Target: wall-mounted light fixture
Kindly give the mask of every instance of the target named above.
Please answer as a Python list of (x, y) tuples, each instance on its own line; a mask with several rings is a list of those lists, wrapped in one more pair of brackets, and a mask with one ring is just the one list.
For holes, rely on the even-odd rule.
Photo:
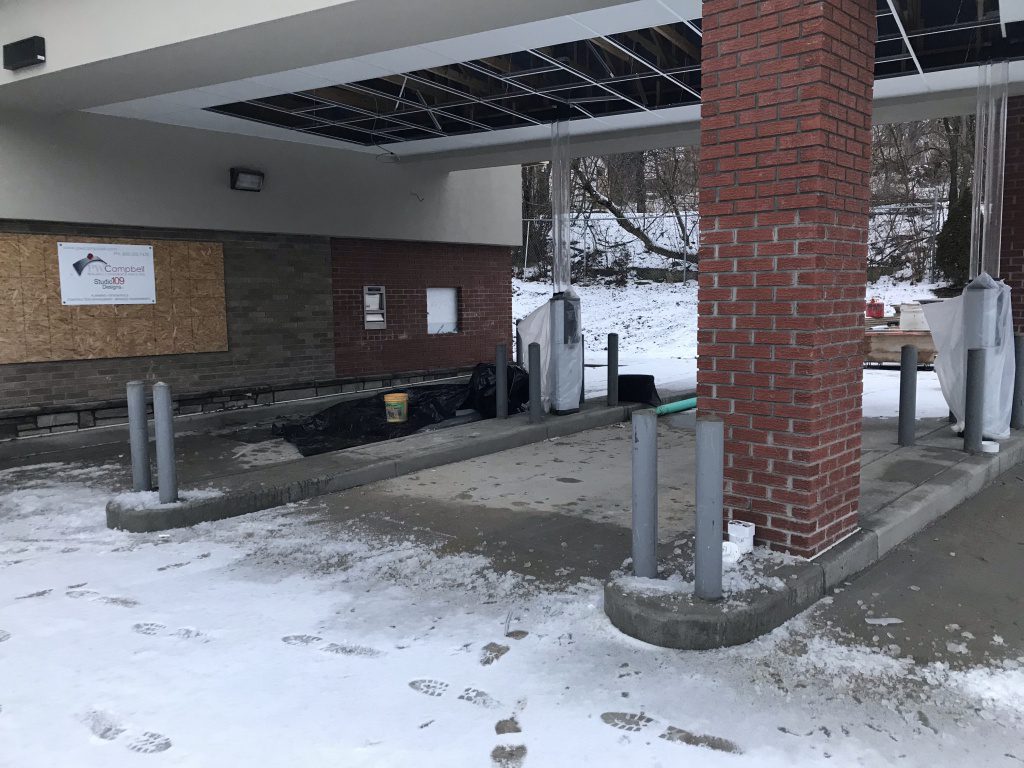
[(230, 185), (232, 190), (259, 192), (262, 188), (264, 180), (264, 172), (236, 167), (230, 169)]
[(3, 67), (8, 70), (14, 71), (46, 62), (45, 39), (40, 36), (34, 36), (13, 43), (5, 44), (2, 49)]

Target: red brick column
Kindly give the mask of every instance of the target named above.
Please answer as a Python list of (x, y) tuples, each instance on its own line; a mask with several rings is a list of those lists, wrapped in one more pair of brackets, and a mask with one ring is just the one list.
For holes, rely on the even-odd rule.
[(857, 526), (860, 467), (862, 374), (875, 26), (875, 0), (704, 0), (700, 197), (702, 251), (700, 256), (698, 397), (700, 409), (720, 415), (726, 422), (726, 515), (756, 523), (758, 541), (800, 555), (814, 555), (842, 538)]
[(1011, 288), (1014, 327), (1016, 331), (1024, 331), (1024, 96), (1017, 96), (1008, 100), (1008, 120), (1007, 125), (1003, 212), (1003, 225), (1001, 241), (1001, 259), (1000, 268), (1004, 279)]

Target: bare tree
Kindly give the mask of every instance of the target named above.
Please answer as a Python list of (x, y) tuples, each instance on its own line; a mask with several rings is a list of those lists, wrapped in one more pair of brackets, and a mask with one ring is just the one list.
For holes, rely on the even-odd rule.
[[(623, 235), (636, 239), (647, 252), (686, 264), (696, 264), (695, 234), (697, 225), (696, 210), (696, 151), (686, 148), (674, 148), (667, 150), (654, 150), (644, 153), (644, 161), (640, 167), (643, 175), (643, 183), (639, 190), (633, 189), (629, 195), (622, 193), (621, 184), (604, 173), (605, 158), (581, 158), (573, 163), (573, 180), (582, 193), (583, 208), (603, 211), (612, 217)], [(613, 249), (623, 246), (625, 239), (611, 240), (616, 234), (606, 234), (600, 245)], [(672, 229), (678, 228), (678, 237), (666, 237), (666, 217), (672, 220)]]

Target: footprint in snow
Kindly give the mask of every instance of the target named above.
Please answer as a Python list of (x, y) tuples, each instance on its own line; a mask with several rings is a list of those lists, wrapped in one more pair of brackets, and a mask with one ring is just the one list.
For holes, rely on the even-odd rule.
[(117, 605), (123, 607), (134, 607), (139, 605), (138, 601), (130, 598), (116, 596), (112, 597), (102, 595), (94, 590), (76, 589), (70, 589), (64, 594), (68, 597), (74, 599), (87, 599), (91, 601), (97, 601), (113, 605)]
[[(498, 745), (491, 751), (491, 760), (492, 768), (520, 768), (524, 765), (527, 749), (525, 745)], [(409, 682), (409, 687), (422, 694), (435, 698), (445, 697), (451, 688), (448, 682), (432, 679), (419, 679)], [(501, 703), (482, 690), (467, 686), (456, 698), (482, 708), (493, 709), (501, 707)], [(522, 732), (516, 716), (525, 708), (526, 700), (518, 701), (511, 717), (498, 721), (495, 725), (495, 734), (502, 735)]]
[(526, 707), (526, 699), (520, 699), (517, 703), (511, 715), (507, 718), (498, 721), (494, 726), (496, 735), (505, 735), (513, 733), (522, 733), (522, 728), (518, 720), (518, 717)]
[(179, 562), (165, 565), (157, 568), (157, 572), (161, 572), (186, 566), (190, 562)]
[(495, 768), (520, 768), (524, 765), (527, 749), (525, 745), (517, 745), (513, 746), (503, 745), (499, 745), (494, 748), (491, 753), (492, 766)]
[(53, 589), (44, 589), (38, 591), (19, 596), (15, 598), (19, 600), (26, 599), (41, 597), (45, 596), (51, 593)]
[[(420, 679), (409, 682), (409, 687), (418, 692), (431, 697), (442, 697), (446, 695), (450, 687), (448, 683), (440, 680)], [(457, 697), (458, 699), (480, 707), (491, 709), (499, 707), (500, 703), (484, 691), (471, 687), (466, 687)]]
[(480, 664), (486, 666), (493, 664), (510, 650), (509, 646), (491, 642), (483, 646), (481, 653)]
[(198, 630), (190, 627), (185, 627), (174, 630), (170, 630), (163, 624), (152, 622), (143, 622), (132, 625), (132, 630), (137, 633), (148, 636), (162, 636), (173, 637), (181, 639), (189, 639), (202, 638), (205, 643), (207, 640), (204, 634)]
[(159, 733), (148, 731), (133, 731), (128, 729), (116, 718), (110, 714), (101, 710), (90, 710), (81, 715), (80, 719), (96, 738), (106, 741), (112, 741), (120, 739), (128, 749), (136, 753), (149, 754), (167, 751), (172, 745), (171, 740)]
[[(668, 725), (657, 737), (670, 742), (710, 748), (714, 750), (736, 754), (741, 754), (742, 750), (734, 743), (724, 738), (691, 732), (674, 726)], [(642, 713), (605, 712), (601, 716), (602, 721), (616, 729), (633, 733), (643, 731), (655, 723), (654, 719)]]
[(4, 630), (0, 630), (0, 643), (1, 643), (11, 638), (11, 634)]
[(321, 645), (324, 641), (322, 637), (305, 634), (297, 634), (284, 636), (281, 640), (289, 645), (302, 646), (317, 646), (320, 651), (337, 655), (354, 656), (368, 658), (374, 658), (382, 655), (381, 651), (373, 648), (353, 644), (329, 642)]

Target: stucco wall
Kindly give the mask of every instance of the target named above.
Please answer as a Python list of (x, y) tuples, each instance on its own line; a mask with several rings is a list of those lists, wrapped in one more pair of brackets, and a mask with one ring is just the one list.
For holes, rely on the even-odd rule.
[[(75, 113), (53, 117), (5, 114), (0, 121), (0, 218), (144, 226), (511, 245), (520, 243), (520, 169), (508, 167), (450, 173), (413, 164), (385, 163), (363, 154), (98, 115)], [(230, 190), (228, 178), (231, 166), (255, 167), (266, 172), (265, 190), (257, 194)]]

